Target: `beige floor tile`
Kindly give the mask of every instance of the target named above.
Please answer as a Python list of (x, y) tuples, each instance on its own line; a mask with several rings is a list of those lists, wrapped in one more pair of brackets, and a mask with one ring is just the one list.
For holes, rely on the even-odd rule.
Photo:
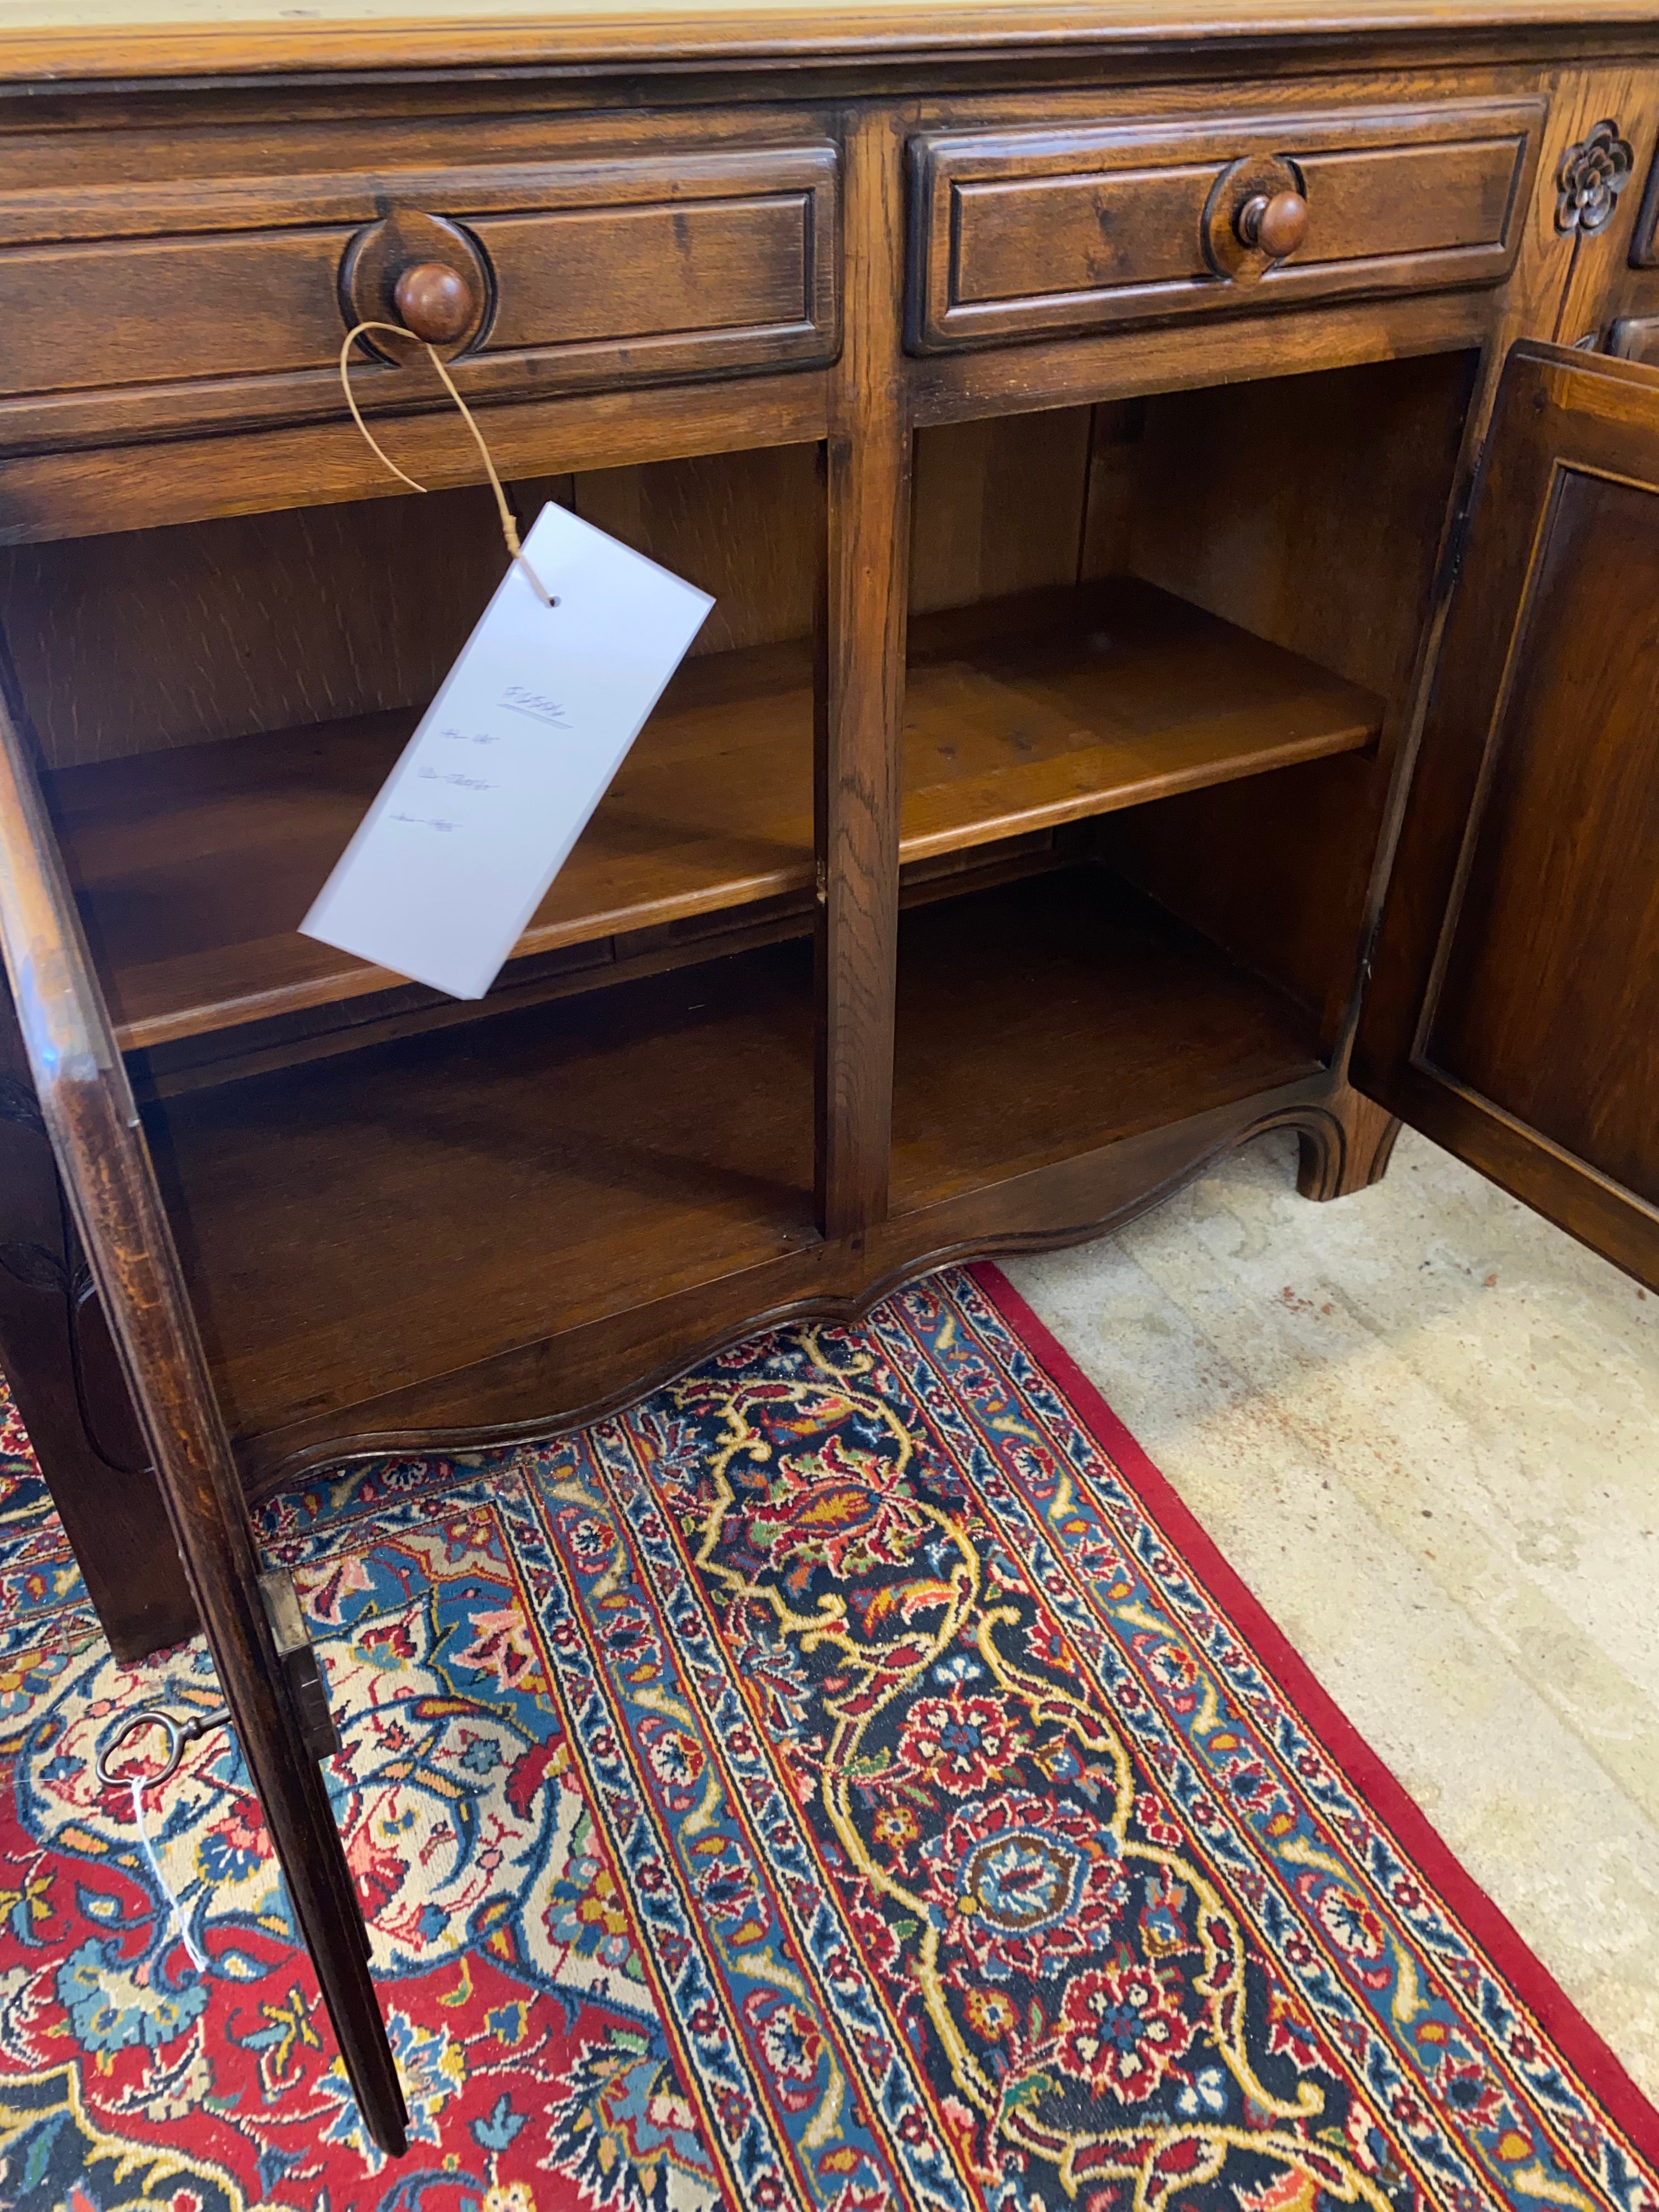
[(1260, 1141), (1112, 1239), (1009, 1264), (1008, 1273), (1105, 1395), (1348, 1715), (1650, 2094), (1659, 2094), (1659, 1301), (1443, 1153), (1407, 1132), (1383, 1183), (1352, 1199), (1315, 1206), (1294, 1192), (1294, 1143), (1281, 1135)]

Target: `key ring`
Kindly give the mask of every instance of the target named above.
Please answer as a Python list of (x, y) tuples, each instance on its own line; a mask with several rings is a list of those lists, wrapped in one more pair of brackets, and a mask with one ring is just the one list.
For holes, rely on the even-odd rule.
[[(206, 1714), (198, 1714), (182, 1723), (160, 1708), (147, 1708), (129, 1716), (106, 1747), (98, 1753), (94, 1767), (100, 1784), (106, 1787), (140, 1783), (144, 1789), (157, 1788), (171, 1778), (181, 1762), (185, 1749), (210, 1731), (229, 1723), (229, 1709), (222, 1707)], [(134, 1734), (151, 1725), (162, 1730), (168, 1748), (165, 1764), (159, 1771), (142, 1776), (110, 1771), (108, 1762)]]

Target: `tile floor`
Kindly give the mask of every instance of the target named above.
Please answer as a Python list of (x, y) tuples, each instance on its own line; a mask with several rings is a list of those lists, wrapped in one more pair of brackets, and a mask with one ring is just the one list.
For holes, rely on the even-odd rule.
[(1423, 1139), (1405, 1133), (1382, 1184), (1328, 1206), (1307, 1203), (1294, 1192), (1294, 1141), (1279, 1133), (1260, 1141), (1115, 1237), (1075, 1250), (1012, 1262), (1008, 1273), (1111, 1402), (1345, 1710), (1645, 2089), (1659, 2101), (1659, 1300)]

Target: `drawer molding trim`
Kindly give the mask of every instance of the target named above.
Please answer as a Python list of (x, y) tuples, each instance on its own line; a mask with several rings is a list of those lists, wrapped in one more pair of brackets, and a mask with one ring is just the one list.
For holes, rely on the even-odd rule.
[[(913, 217), (907, 346), (925, 354), (1191, 313), (1283, 306), (1358, 294), (1418, 291), (1499, 283), (1512, 267), (1537, 163), (1547, 101), (1535, 98), (1264, 116), (920, 134), (910, 142)], [(1230, 268), (1215, 253), (1216, 192), (1233, 170), (1242, 196), (1250, 175), (1271, 166), (1294, 178), (1310, 208), (1308, 236), (1278, 263), (1245, 256)]]
[[(165, 182), (118, 204), (101, 188), (43, 204), (44, 195), (0, 195), (0, 298), (11, 337), (0, 361), (0, 452), (63, 449), (331, 417), (340, 406), (335, 358), (345, 331), (339, 295), (341, 264), (364, 228), (394, 208), (441, 221), (474, 242), (490, 276), (490, 309), (455, 370), (466, 398), (478, 402), (829, 363), (840, 351), (838, 149), (827, 142), (641, 156), (295, 178), (205, 180), (183, 205), (185, 187)], [(424, 411), (436, 404), (428, 380), (386, 364), (359, 378), (364, 411)], [(42, 235), (21, 238), (26, 211)]]

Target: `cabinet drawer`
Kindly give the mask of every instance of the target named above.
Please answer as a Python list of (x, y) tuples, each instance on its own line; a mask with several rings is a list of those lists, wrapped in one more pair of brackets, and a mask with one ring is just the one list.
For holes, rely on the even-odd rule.
[[(71, 444), (332, 414), (341, 406), (337, 364), (348, 316), (395, 316), (390, 294), (401, 263), (446, 260), (467, 276), (477, 311), (453, 357), (468, 397), (533, 393), (826, 362), (837, 349), (836, 149), (812, 143), (774, 148), (731, 147), (646, 156), (240, 179), (52, 194), (0, 193), (0, 448)], [(422, 404), (442, 399), (427, 368), (417, 375), (357, 370), (353, 381), (365, 406)]]
[[(908, 337), (912, 350), (930, 351), (1197, 312), (1224, 312), (1335, 296), (1492, 283), (1507, 274), (1515, 256), (1537, 160), (1545, 103), (1535, 100), (1139, 125), (1118, 123), (924, 135), (912, 140), (913, 262)], [(1247, 234), (1268, 207), (1299, 236), (1276, 256)]]

